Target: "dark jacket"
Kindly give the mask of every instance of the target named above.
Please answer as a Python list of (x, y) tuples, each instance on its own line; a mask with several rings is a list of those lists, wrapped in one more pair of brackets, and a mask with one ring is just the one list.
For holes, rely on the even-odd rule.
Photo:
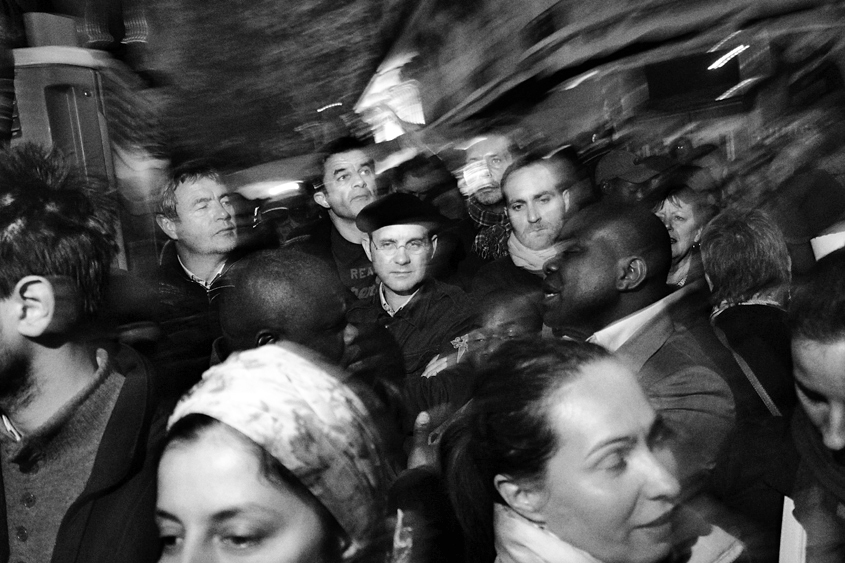
[(178, 261), (175, 245), (171, 241), (166, 244), (161, 254), (160, 265), (155, 278), (158, 305), (154, 320), (158, 323), (164, 334), (163, 339), (148, 353), (161, 377), (161, 393), (166, 396), (179, 396), (198, 380), (209, 365), (213, 340), (222, 335), (216, 300), (223, 285), (225, 274), (237, 260), (238, 255), (228, 260), (221, 275), (213, 281), (209, 290), (190, 279)]
[(373, 323), (385, 326), (395, 339), (402, 351), (405, 367), (406, 376), (410, 378), (419, 377), (430, 360), (437, 354), (457, 350), (457, 346), (452, 344), (452, 340), (468, 333), (472, 326), (472, 316), (467, 297), (459, 288), (428, 279), (414, 297), (392, 317), (382, 308), (378, 292), (371, 298), (357, 302), (350, 309), (346, 318), (353, 323)]
[(472, 288), (473, 296), (479, 298), (496, 290), (505, 289), (527, 294), (536, 294), (538, 299), (542, 300), (542, 290), (543, 276), (539, 276), (515, 265), (512, 258), (508, 255), (481, 266), (473, 279)]
[[(160, 544), (154, 518), (156, 502), (156, 479), (157, 465), (164, 439), (166, 412), (156, 408), (150, 363), (128, 347), (109, 349), (110, 359), (126, 378), (101, 441), (88, 483), (79, 498), (73, 502), (62, 520), (56, 540), (51, 563), (97, 563), (112, 561), (124, 563), (154, 563), (160, 556)], [(7, 562), (9, 557), (9, 544), (4, 487), (0, 486), (0, 561)]]

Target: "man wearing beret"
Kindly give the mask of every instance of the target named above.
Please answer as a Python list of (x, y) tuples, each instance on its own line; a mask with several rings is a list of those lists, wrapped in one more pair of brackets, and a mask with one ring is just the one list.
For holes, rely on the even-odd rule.
[(348, 311), (349, 322), (376, 322), (385, 326), (394, 337), (402, 350), (406, 374), (410, 378), (421, 376), (430, 360), (440, 352), (453, 352), (465, 346), (466, 338), (461, 338), (471, 330), (471, 314), (467, 297), (459, 288), (439, 282), (432, 278), (430, 265), (437, 249), (437, 230), (446, 219), (430, 204), (421, 201), (413, 195), (396, 193), (387, 196), (363, 208), (356, 218), (356, 225), (366, 235), (362, 244), (380, 282), (373, 297), (356, 302)]

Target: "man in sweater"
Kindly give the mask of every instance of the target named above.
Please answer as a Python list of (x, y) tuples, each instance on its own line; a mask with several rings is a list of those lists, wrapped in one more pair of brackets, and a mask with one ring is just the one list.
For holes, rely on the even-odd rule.
[(156, 452), (163, 436), (163, 419), (156, 418), (151, 385), (145, 362), (129, 348), (94, 341), (92, 323), (104, 298), (111, 260), (115, 254), (116, 207), (103, 188), (85, 179), (58, 157), (32, 144), (0, 153), (0, 252), (4, 258), (0, 276), (0, 419), (0, 460), (3, 500), (0, 504), (0, 561), (54, 562), (89, 561), (154, 562), (158, 555), (157, 532), (154, 525)]

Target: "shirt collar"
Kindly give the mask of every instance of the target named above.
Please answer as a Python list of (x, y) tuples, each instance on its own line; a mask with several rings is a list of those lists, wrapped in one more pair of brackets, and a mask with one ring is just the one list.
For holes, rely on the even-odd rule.
[(379, 286), (379, 296), (382, 308), (392, 317), (409, 303), (413, 297), (417, 295), (421, 288), (419, 288), (412, 294), (405, 299), (400, 306), (394, 309), (387, 301), (384, 292), (384, 285), (382, 282)]
[(650, 305), (614, 322), (593, 334), (587, 341), (601, 345), (610, 351), (615, 352), (633, 336), (636, 332), (650, 321), (665, 311), (672, 305), (697, 288), (694, 284), (685, 286)]
[(207, 281), (197, 276), (186, 267), (177, 253), (177, 259), (184, 272), (185, 272), (192, 281), (202, 286), (207, 290), (211, 289), (212, 285), (221, 275), (226, 263), (224, 260), (209, 281)]

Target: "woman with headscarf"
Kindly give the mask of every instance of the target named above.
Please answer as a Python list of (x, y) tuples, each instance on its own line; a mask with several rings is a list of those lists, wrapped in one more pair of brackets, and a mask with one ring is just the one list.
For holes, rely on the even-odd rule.
[(271, 563), (308, 561), (331, 563), (357, 560), (366, 554), (378, 550), (384, 522), (384, 499), (390, 474), (384, 444), (362, 399), (343, 382), (343, 375), (284, 346), (266, 346), (231, 356), (227, 361), (206, 371), (201, 382), (181, 399), (170, 419), (167, 444), (160, 463), (157, 520), (163, 545), (162, 562), (250, 560)]

